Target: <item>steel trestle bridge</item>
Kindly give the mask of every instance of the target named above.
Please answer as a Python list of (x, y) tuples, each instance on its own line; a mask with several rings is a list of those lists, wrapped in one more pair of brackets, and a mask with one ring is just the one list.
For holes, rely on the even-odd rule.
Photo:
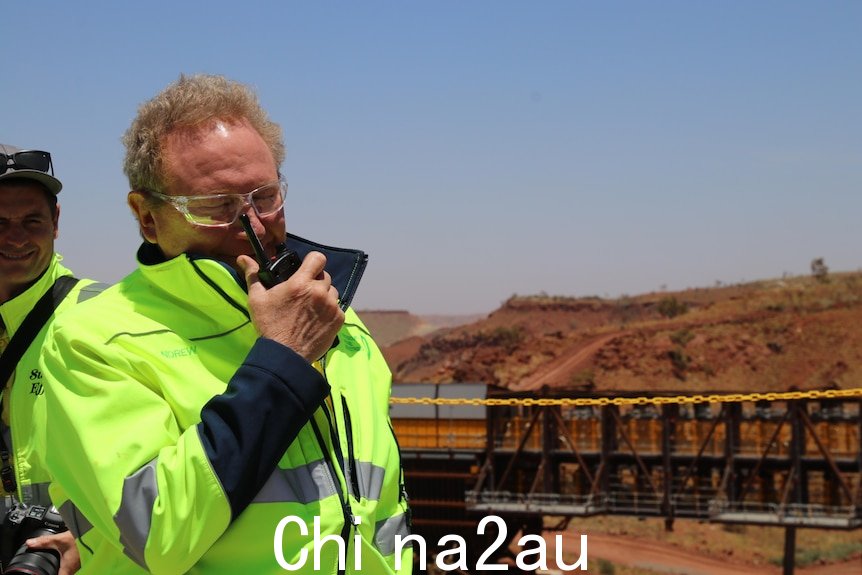
[(541, 533), (553, 519), (552, 530), (562, 530), (573, 518), (603, 514), (664, 518), (668, 530), (678, 518), (737, 524), (777, 526), (786, 528), (784, 573), (792, 573), (796, 527), (851, 530), (862, 527), (862, 389), (775, 393), (589, 397), (561, 391), (517, 393), (475, 384), (395, 384), (393, 390), (391, 417), (399, 440), (414, 519), (414, 530), (430, 541), (458, 530), (484, 548), (475, 528), (485, 515), (499, 515), (510, 525), (509, 533)]

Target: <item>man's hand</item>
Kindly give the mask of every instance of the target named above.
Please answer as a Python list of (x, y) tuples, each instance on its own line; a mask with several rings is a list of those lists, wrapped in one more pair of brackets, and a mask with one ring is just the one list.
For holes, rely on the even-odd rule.
[(58, 575), (71, 575), (77, 572), (81, 566), (79, 553), (75, 543), (74, 537), (70, 531), (65, 531), (57, 534), (45, 535), (25, 540), (29, 549), (44, 549), (48, 548), (56, 550), (60, 553), (60, 564)]
[(327, 259), (320, 252), (310, 252), (305, 257), (299, 269), (287, 280), (267, 290), (259, 281), (257, 273), (259, 269), (258, 263), (249, 256), (239, 256), (236, 262), (245, 275), (248, 288), (251, 319), (261, 336), (272, 339), (289, 347), (310, 362), (316, 361), (328, 351), (344, 321), (344, 313), (338, 305), (338, 292), (331, 282), (331, 276), (323, 270)]

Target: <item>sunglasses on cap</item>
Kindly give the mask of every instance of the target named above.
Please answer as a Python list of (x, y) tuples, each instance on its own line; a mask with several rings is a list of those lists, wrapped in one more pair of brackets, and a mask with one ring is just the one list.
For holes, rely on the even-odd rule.
[(34, 150), (27, 150), (11, 153), (12, 154), (0, 153), (0, 175), (6, 173), (9, 169), (20, 170), (33, 170), (53, 174), (53, 170), (50, 152)]

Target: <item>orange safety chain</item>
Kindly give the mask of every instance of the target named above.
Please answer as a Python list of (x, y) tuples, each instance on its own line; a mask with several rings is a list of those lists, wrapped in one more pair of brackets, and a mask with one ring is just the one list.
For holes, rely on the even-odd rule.
[(733, 402), (782, 401), (809, 399), (844, 399), (862, 397), (862, 388), (842, 390), (825, 390), (739, 394), (642, 397), (630, 398), (623, 397), (581, 398), (432, 398), (391, 397), (390, 404), (439, 405), (504, 406), (566, 406), (647, 405), (713, 403)]

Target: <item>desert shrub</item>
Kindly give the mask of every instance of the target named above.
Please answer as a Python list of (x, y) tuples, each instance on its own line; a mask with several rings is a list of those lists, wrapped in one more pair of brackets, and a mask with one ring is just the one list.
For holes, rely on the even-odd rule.
[[(862, 552), (862, 543), (852, 542), (842, 542), (830, 547), (820, 547), (811, 549), (797, 550), (795, 557), (795, 564), (798, 568), (816, 564), (845, 561)], [(779, 566), (783, 564), (783, 556), (775, 556), (768, 559), (771, 564)]]
[(671, 342), (680, 347), (685, 347), (695, 336), (690, 330), (686, 329), (681, 329), (670, 334), (669, 339), (670, 337)]
[(637, 318), (639, 311), (639, 307), (636, 302), (627, 295), (622, 295), (616, 302), (614, 313), (618, 318), (621, 325), (624, 325)]
[(657, 310), (660, 315), (667, 318), (673, 318), (688, 312), (688, 306), (686, 303), (678, 301), (675, 297), (669, 296), (659, 301), (657, 305)]
[(811, 263), (811, 272), (813, 277), (818, 281), (822, 283), (828, 282), (828, 267), (825, 263), (824, 258), (814, 258)]
[(571, 385), (575, 387), (588, 387), (590, 388), (595, 386), (595, 374), (593, 370), (588, 368), (572, 374), (570, 381)]
[(795, 556), (796, 561), (796, 565), (802, 567), (823, 562), (836, 561), (844, 561), (856, 554), (862, 552), (862, 543), (852, 542), (843, 542), (826, 549), (821, 548), (798, 551)]
[(475, 338), (475, 342), (481, 345), (494, 345), (503, 347), (509, 349), (514, 349), (526, 338), (526, 334), (523, 328), (519, 326), (511, 327), (498, 327), (489, 331), (482, 331), (476, 334)]
[(685, 372), (689, 365), (690, 359), (688, 355), (679, 347), (668, 352), (668, 356), (673, 366), (673, 370), (674, 376), (681, 380), (685, 380)]

